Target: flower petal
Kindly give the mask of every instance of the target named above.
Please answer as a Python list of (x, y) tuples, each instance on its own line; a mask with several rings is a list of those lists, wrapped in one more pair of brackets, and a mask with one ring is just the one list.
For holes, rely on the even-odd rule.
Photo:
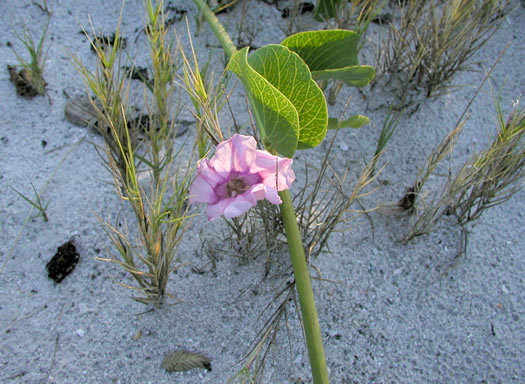
[(219, 184), (224, 182), (228, 178), (223, 176), (214, 169), (211, 165), (209, 159), (204, 159), (199, 162), (198, 169), (199, 176), (208, 182), (213, 189)]
[(274, 188), (266, 187), (265, 190), (265, 198), (270, 202), (273, 204), (281, 205), (282, 201), (278, 193)]
[(207, 209), (208, 219), (210, 221), (214, 220), (222, 215), (229, 218), (237, 217), (246, 212), (256, 204), (256, 201), (249, 195), (244, 194), (234, 197), (236, 198), (228, 198), (220, 200), (214, 204), (209, 204)]
[(251, 195), (256, 201), (263, 200), (265, 197), (266, 191), (265, 193), (265, 188), (266, 188), (263, 183), (252, 186), (250, 190), (245, 193), (247, 193)]
[(253, 162), (255, 158), (256, 142), (253, 137), (236, 134), (229, 139), (220, 143), (216, 148), (215, 154), (210, 161), (213, 168), (223, 176), (225, 176), (233, 172), (244, 173), (250, 171), (250, 166)]
[(214, 204), (208, 204), (207, 213), (209, 222), (216, 219), (222, 215), (227, 204), (229, 204), (229, 199), (221, 199), (223, 200), (219, 200)]
[[(289, 189), (292, 183), (295, 179), (295, 175), (291, 167), (293, 160), (288, 158), (283, 158), (271, 155), (269, 152), (265, 151), (257, 150), (256, 158), (249, 171), (259, 173), (263, 178), (263, 183), (268, 186), (274, 188), (278, 187), (278, 191)], [(276, 174), (278, 173), (277, 184), (276, 181)]]
[(256, 141), (252, 136), (248, 136), (236, 134), (231, 137), (233, 155), (232, 160), (232, 171), (242, 173), (248, 172), (252, 163), (254, 162), (256, 155)]
[(261, 200), (266, 199), (273, 204), (277, 204), (278, 205), (282, 203), (282, 202), (276, 190), (263, 184), (259, 184), (251, 188), (250, 192), (257, 200)]
[(189, 189), (189, 202), (193, 204), (194, 203), (215, 203), (218, 199), (211, 185), (200, 175), (198, 175), (191, 185)]
[(221, 176), (227, 177), (231, 173), (232, 159), (232, 155), (231, 140), (227, 140), (218, 144), (216, 148), (215, 153), (211, 159), (210, 164), (215, 170), (221, 174)]
[(230, 218), (236, 217), (246, 212), (254, 206), (256, 205), (256, 201), (247, 194), (244, 194), (228, 200), (233, 200), (225, 208), (223, 213), (225, 217)]

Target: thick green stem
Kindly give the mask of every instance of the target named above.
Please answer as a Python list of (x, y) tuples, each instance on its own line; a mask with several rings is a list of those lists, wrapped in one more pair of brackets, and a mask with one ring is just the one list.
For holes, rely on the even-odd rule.
[(278, 193), (282, 201), (280, 208), (288, 242), (288, 246), (294, 272), (295, 279), (303, 320), (313, 379), (315, 384), (322, 384), (329, 383), (329, 381), (324, 350), (311, 282), (301, 237), (289, 191), (285, 190)]
[(193, 0), (202, 13), (205, 19), (211, 28), (219, 42), (224, 49), (224, 50), (229, 60), (236, 51), (236, 47), (230, 37), (225, 30), (222, 25), (213, 12), (208, 6), (204, 0)]

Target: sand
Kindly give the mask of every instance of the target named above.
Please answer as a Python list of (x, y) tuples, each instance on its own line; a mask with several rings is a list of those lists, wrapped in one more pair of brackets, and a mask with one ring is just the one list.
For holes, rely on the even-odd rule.
[[(70, 62), (76, 52), (90, 69), (96, 61), (81, 28), (89, 28), (89, 16), (97, 31), (109, 34), (115, 29), (120, 10), (120, 2), (48, 0), (52, 12), (46, 44), (45, 74), (48, 96), (28, 100), (17, 95), (6, 70), (1, 77), (0, 181), (0, 383), (224, 383), (243, 367), (239, 362), (270, 314), (259, 315), (286, 281), (284, 273), (288, 258), (285, 248), (274, 253), (271, 273), (266, 277), (264, 254), (242, 264), (220, 233), (228, 234), (222, 221), (207, 223), (202, 205), (193, 209), (201, 215), (194, 219), (177, 253), (183, 266), (169, 278), (168, 288), (182, 303), (154, 310), (131, 299), (132, 292), (118, 284), (133, 284), (130, 277), (116, 265), (95, 259), (109, 256), (113, 249), (97, 216), (114, 221), (120, 211), (130, 220), (129, 207), (120, 200), (94, 146), (104, 142), (94, 131), (71, 124), (64, 118), (65, 91), (75, 94), (84, 91), (83, 81)], [(453, 217), (440, 219), (434, 231), (404, 244), (400, 241), (413, 222), (412, 217), (372, 212), (341, 224), (331, 238), (328, 250), (312, 261), (323, 277), (313, 282), (331, 381), (335, 383), (516, 383), (525, 382), (525, 229), (524, 222), (525, 194), (521, 191), (505, 204), (487, 210), (481, 218), (466, 226), (468, 241), (467, 253), (457, 258), (463, 233)], [(477, 71), (459, 74), (453, 83), (465, 86), (442, 97), (423, 102), (415, 113), (403, 118), (378, 166), (386, 166), (372, 187), (377, 189), (361, 203), (368, 209), (397, 201), (412, 183), (431, 152), (454, 125), (485, 75), (481, 64), (474, 67)], [(337, 117), (351, 95), (350, 113), (363, 113), (372, 119), (368, 127), (340, 132), (332, 156), (334, 168), (341, 173), (348, 166), (348, 192), (372, 156), (386, 111), (375, 107), (391, 100), (391, 90), (376, 87), (373, 91), (344, 88), (330, 113)], [(516, 10), (504, 20), (500, 29), (473, 59), (489, 68), (505, 46), (511, 44), (490, 79), (496, 94), (500, 91), (502, 110), (507, 114), (525, 89), (525, 38), (525, 9), (516, 1)], [(487, 83), (469, 110), (470, 117), (452, 155), (443, 162), (425, 188), (427, 202), (441, 189), (450, 168), (454, 172), (469, 156), (489, 143), (498, 128), (491, 91)], [(288, 323), (282, 322), (274, 354), (269, 355), (261, 383), (299, 383), (311, 381), (309, 362), (294, 304), (288, 303)], [(37, 37), (45, 24), (47, 15), (29, 1), (5, 1), (0, 4), (0, 68), (18, 63), (8, 41), (26, 58), (26, 53), (12, 31), (26, 26)], [(253, 46), (281, 42), (288, 23), (274, 6), (252, 0), (246, 19), (258, 29)], [(145, 38), (134, 39), (145, 18), (141, 1), (128, 0), (125, 5), (122, 20), (123, 35), (128, 37), (128, 52), (142, 66), (146, 61)], [(59, 246), (73, 237), (80, 259), (74, 271), (57, 285), (48, 277), (45, 267)], [(211, 359), (212, 371), (200, 369), (172, 374), (160, 367), (164, 354), (179, 348), (202, 353)], [(221, 72), (222, 53), (208, 27), (203, 25), (200, 38), (193, 36), (202, 63), (213, 51), (213, 71)], [(319, 165), (329, 140), (316, 149), (298, 153), (294, 165), (299, 180), (291, 188), (300, 188), (305, 159), (312, 169)], [(31, 182), (49, 205), (47, 223), (9, 185), (32, 197)], [(205, 265), (209, 260), (201, 245), (204, 240), (213, 245), (217, 268), (201, 275), (191, 269)], [(249, 123), (240, 86), (236, 88), (232, 100), (240, 124)], [(380, 30), (373, 25), (360, 63), (373, 64), (373, 42)], [(234, 36), (238, 22), (238, 11), (220, 18)], [(195, 31), (194, 7), (186, 0), (179, 7), (188, 10), (190, 30)], [(174, 25), (188, 48), (184, 21)], [(232, 124), (230, 113), (221, 115), (224, 130)]]

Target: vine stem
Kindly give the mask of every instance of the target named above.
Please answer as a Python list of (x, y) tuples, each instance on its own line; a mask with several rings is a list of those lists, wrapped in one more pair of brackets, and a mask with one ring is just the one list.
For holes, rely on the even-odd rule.
[[(289, 190), (279, 192), (282, 202), (280, 206), (281, 215), (285, 229), (299, 300), (312, 374), (314, 384), (328, 384), (329, 380), (320, 328), (308, 266), (294, 209)], [(202, 13), (205, 19), (210, 26), (216, 37), (224, 49), (229, 60), (236, 51), (236, 47), (220, 22), (204, 0), (193, 0)], [(263, 122), (256, 118), (256, 121), (259, 127)]]
[(237, 50), (235, 45), (226, 31), (222, 25), (213, 12), (206, 3), (205, 0), (193, 0), (194, 2), (202, 13), (205, 19), (214, 33), (217, 39), (221, 45), (224, 49), (225, 53), (229, 60)]
[(285, 229), (288, 242), (288, 246), (294, 272), (295, 279), (303, 321), (313, 380), (315, 384), (325, 384), (329, 382), (325, 356), (312, 286), (310, 276), (300, 233), (289, 190), (279, 192), (282, 202), (280, 206), (281, 215)]

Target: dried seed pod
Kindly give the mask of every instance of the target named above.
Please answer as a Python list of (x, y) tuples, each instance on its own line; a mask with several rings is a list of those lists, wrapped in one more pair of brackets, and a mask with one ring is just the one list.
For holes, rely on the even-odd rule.
[(199, 368), (206, 369), (210, 371), (212, 370), (211, 363), (210, 359), (198, 353), (188, 351), (184, 350), (176, 350), (170, 352), (166, 354), (162, 362), (161, 366), (168, 371), (172, 372), (183, 371)]

